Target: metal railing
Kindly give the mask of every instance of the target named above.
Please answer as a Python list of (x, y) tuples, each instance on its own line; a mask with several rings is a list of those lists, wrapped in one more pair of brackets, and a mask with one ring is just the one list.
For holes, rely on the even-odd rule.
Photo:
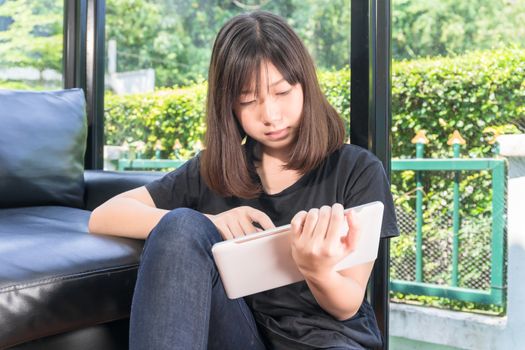
[(137, 158), (133, 159), (123, 159), (118, 159), (118, 171), (131, 170), (141, 170), (152, 169), (157, 170), (173, 168), (178, 168), (187, 161), (183, 159), (141, 159)]
[[(416, 144), (416, 159), (392, 159), (392, 171), (405, 171), (409, 170), (415, 172), (416, 197), (415, 220), (415, 277), (413, 281), (396, 279), (391, 279), (391, 290), (405, 294), (442, 297), (455, 300), (503, 306), (505, 301), (505, 283), (504, 279), (505, 253), (505, 234), (505, 161), (501, 159), (459, 159), (459, 146), (464, 142), (460, 135), (455, 133), (449, 141), (454, 150), (454, 159), (423, 159), (424, 145), (427, 141), (423, 134), (417, 135), (412, 142)], [(491, 236), (490, 259), (485, 263), (490, 264), (490, 283), (488, 289), (465, 288), (458, 285), (459, 275), (458, 271), (460, 251), (460, 195), (459, 191), (460, 171), (485, 171), (491, 172), (492, 201)], [(452, 208), (452, 247), (451, 260), (452, 270), (448, 280), (445, 284), (429, 283), (424, 280), (423, 265), (425, 251), (423, 247), (423, 227), (425, 223), (423, 219), (423, 195), (422, 172), (445, 171), (454, 173)]]
[[(177, 139), (173, 149), (173, 154), (176, 159), (161, 159), (161, 145), (159, 140), (155, 145), (155, 159), (142, 159), (142, 152), (146, 143), (139, 141), (128, 145), (127, 143), (122, 147), (126, 150), (127, 156), (126, 158), (118, 159), (117, 169), (120, 171), (131, 170), (156, 170), (175, 169), (179, 167), (187, 161), (187, 159), (182, 159), (180, 153), (181, 145)], [(193, 152), (198, 153), (202, 147), (202, 145), (199, 141), (194, 147)]]

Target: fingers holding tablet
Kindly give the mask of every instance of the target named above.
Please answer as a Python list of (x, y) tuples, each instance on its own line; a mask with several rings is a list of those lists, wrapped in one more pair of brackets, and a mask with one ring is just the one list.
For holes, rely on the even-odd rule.
[(345, 216), (347, 227), (347, 234), (340, 237), (341, 242), (346, 245), (348, 254), (356, 249), (358, 241), (361, 235), (361, 225), (356, 218), (356, 214), (351, 211), (353, 210), (349, 210), (345, 212)]
[(253, 233), (261, 231), (261, 229), (255, 226), (254, 222), (258, 223), (263, 230), (267, 230), (275, 227), (275, 226), (269, 216), (263, 212), (254, 208), (247, 206), (242, 206), (214, 215), (206, 215), (214, 224), (217, 228), (223, 239), (227, 240), (244, 236)]
[[(298, 267), (303, 274), (319, 273), (323, 273), (334, 268), (336, 264), (340, 261), (354, 248), (353, 244), (348, 244), (354, 242), (349, 236), (353, 236), (353, 232), (349, 232), (349, 224), (342, 205), (337, 203), (332, 206), (324, 206), (319, 209), (314, 208), (306, 212), (304, 211), (297, 213), (291, 223), (292, 229), (292, 255)], [(341, 240), (342, 235), (349, 238)]]

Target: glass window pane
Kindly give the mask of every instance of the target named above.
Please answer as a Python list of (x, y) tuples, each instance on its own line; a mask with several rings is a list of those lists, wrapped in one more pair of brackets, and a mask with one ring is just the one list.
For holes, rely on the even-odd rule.
[(63, 14), (63, 0), (41, 0), (37, 1), (25, 0), (0, 0), (0, 88), (41, 90), (46, 89), (62, 89)]
[(506, 306), (498, 301), (470, 303), (466, 300), (476, 292), (491, 292), (491, 272), (506, 265), (492, 250), (493, 239), (501, 234), (499, 244), (504, 247), (503, 209), (505, 205), (506, 186), (491, 169), (466, 169), (459, 171), (441, 169), (414, 171), (409, 159), (419, 157), (450, 160), (460, 158), (456, 165), (466, 166), (465, 160), (488, 159), (495, 164), (502, 162), (496, 140), (499, 134), (525, 134), (525, 72), (524, 68), (525, 56), (525, 0), (484, 0), (462, 1), (392, 0), (392, 7), (392, 110), (393, 114), (392, 127), (392, 183), (401, 234), (391, 245), (391, 278), (397, 281), (399, 286), (406, 282), (427, 283), (442, 287), (462, 287), (470, 290), (461, 296), (448, 299), (418, 295), (418, 288), (408, 287), (409, 293), (394, 293), (394, 300), (400, 302), (413, 302), (446, 308), (503, 314)]
[[(203, 122), (207, 72), (213, 42), (218, 31), (227, 20), (236, 15), (257, 8), (269, 11), (285, 17), (307, 46), (317, 64), (322, 85), (331, 101), (345, 119), (349, 120), (350, 74), (349, 68), (350, 52), (350, 0), (321, 1), (311, 0), (292, 0), (282, 1), (260, 0), (217, 1), (125, 0), (107, 0), (106, 29), (107, 67), (105, 105), (106, 168), (118, 167), (118, 159), (139, 157), (145, 159), (159, 158), (168, 159), (191, 157), (201, 147), (204, 128)], [(128, 168), (124, 165), (131, 163), (121, 163), (121, 169)]]

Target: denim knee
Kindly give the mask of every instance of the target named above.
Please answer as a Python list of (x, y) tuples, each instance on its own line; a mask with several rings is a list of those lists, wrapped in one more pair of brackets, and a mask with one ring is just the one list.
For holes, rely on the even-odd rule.
[(194, 247), (199, 247), (211, 250), (211, 246), (215, 243), (222, 241), (220, 234), (212, 222), (205, 216), (201, 213), (192, 209), (186, 208), (177, 208), (164, 215), (163, 217), (149, 235), (147, 244), (151, 241), (159, 241), (162, 245), (187, 249)]

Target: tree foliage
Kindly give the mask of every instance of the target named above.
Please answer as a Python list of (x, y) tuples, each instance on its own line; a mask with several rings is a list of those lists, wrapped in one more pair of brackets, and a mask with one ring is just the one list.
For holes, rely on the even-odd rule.
[(41, 71), (47, 68), (61, 71), (62, 64), (63, 12), (63, 0), (41, 0), (37, 1), (27, 0), (9, 0), (0, 5), (0, 18), (5, 18), (6, 28), (0, 32), (0, 67), (34, 67)]
[[(163, 87), (185, 85), (204, 80), (206, 76), (213, 42), (220, 27), (230, 18), (247, 10), (236, 5), (232, 1), (216, 0), (202, 1), (182, 0), (178, 1), (162, 0), (153, 1), (141, 0), (107, 0), (107, 39), (116, 39), (118, 49), (118, 71), (124, 71), (148, 68), (154, 68), (156, 73), (156, 86)], [(319, 67), (327, 69), (339, 69), (349, 64), (350, 1), (346, 0), (320, 1), (310, 0), (285, 0), (281, 1), (266, 1), (261, 8), (285, 17), (298, 33), (309, 48)]]
[(462, 54), (468, 51), (500, 48), (504, 48), (510, 45), (525, 47), (525, 0), (471, 0), (467, 1), (447, 0), (434, 1), (430, 0), (393, 0), (392, 7), (392, 49), (394, 59), (410, 59), (428, 56), (441, 56)]
[[(238, 6), (230, 0), (107, 0), (106, 27), (107, 39), (115, 39), (118, 47), (117, 68), (120, 72), (154, 67), (156, 74), (156, 86), (161, 87), (188, 85), (205, 79), (212, 43), (219, 28), (231, 17), (248, 10)], [(506, 47), (510, 45), (525, 47), (525, 0), (474, 0), (468, 1), (392, 0), (392, 47), (394, 60), (436, 56), (455, 55), (475, 50)], [(40, 70), (47, 68), (61, 71), (62, 44), (63, 0), (2, 0), (0, 4), (0, 67), (35, 67)], [(349, 64), (350, 42), (350, 0), (284, 0), (280, 1), (244, 0), (239, 2), (251, 5), (262, 3), (261, 9), (270, 11), (283, 16), (298, 33), (309, 49), (321, 70), (338, 70)]]

